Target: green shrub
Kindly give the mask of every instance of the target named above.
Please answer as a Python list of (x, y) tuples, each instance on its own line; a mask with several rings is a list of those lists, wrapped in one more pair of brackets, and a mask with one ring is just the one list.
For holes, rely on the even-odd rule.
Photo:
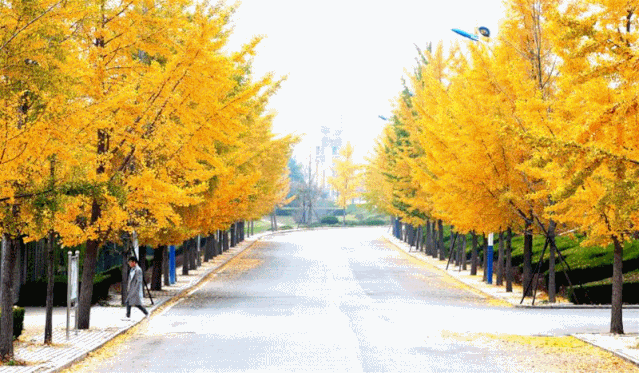
[[(611, 304), (612, 284), (597, 284), (595, 285), (574, 286), (572, 290), (567, 289), (567, 296), (570, 301), (577, 304)], [(622, 302), (626, 304), (635, 304), (639, 303), (639, 283), (624, 283), (622, 297)]]
[(332, 225), (337, 224), (339, 223), (339, 219), (337, 217), (333, 216), (326, 216), (322, 218), (321, 218), (320, 222), (323, 224), (327, 224)]
[(386, 225), (387, 223), (387, 221), (386, 220), (378, 219), (371, 218), (364, 221), (364, 224), (370, 226), (375, 226)]
[[(113, 278), (110, 274), (106, 274), (95, 275), (93, 283), (92, 304), (96, 304), (98, 301), (107, 299), (110, 286), (114, 283)], [(80, 283), (80, 288), (81, 290), (82, 283)], [(120, 280), (121, 282), (121, 275)]]
[(25, 309), (21, 307), (14, 307), (13, 310), (13, 332), (14, 338), (18, 338), (21, 335), (24, 328), (24, 323)]
[[(46, 304), (47, 284), (46, 280), (42, 279), (34, 282), (28, 282), (21, 286), (19, 297), (17, 305), (21, 306), (44, 307)], [(102, 300), (107, 299), (110, 286), (122, 280), (121, 271), (121, 266), (114, 266), (107, 271), (94, 276), (93, 285), (92, 304), (95, 304)], [(53, 295), (53, 306), (66, 306), (67, 302), (67, 277), (59, 274), (55, 279)]]
[(276, 215), (279, 216), (292, 216), (293, 214), (293, 210), (276, 209)]
[(13, 334), (14, 338), (18, 338), (22, 333), (24, 327), (24, 323), (25, 309), (21, 307), (14, 306), (13, 309)]

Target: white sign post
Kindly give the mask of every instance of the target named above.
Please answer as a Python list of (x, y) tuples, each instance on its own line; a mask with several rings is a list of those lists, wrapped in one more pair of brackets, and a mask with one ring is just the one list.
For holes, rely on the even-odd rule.
[(78, 314), (79, 310), (78, 303), (79, 295), (78, 297), (79, 287), (79, 251), (75, 251), (75, 256), (69, 250), (68, 255), (67, 289), (68, 287), (67, 296), (67, 313), (66, 334), (66, 338), (69, 339), (70, 323), (71, 311), (75, 309), (74, 324), (75, 333), (77, 334), (78, 326)]
[(140, 257), (139, 246), (138, 236), (136, 232), (137, 231), (133, 231), (132, 236), (132, 243), (134, 251), (134, 256), (139, 260), (137, 261), (141, 261), (143, 259)]

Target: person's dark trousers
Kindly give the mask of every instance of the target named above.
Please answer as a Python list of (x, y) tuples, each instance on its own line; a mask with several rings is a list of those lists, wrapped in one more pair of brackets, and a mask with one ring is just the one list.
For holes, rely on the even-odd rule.
[[(131, 311), (131, 304), (130, 306), (127, 302), (126, 307), (126, 316), (127, 318), (130, 317)], [(140, 305), (136, 305), (135, 307), (136, 307), (140, 310), (146, 315), (148, 315), (148, 312), (144, 306)]]

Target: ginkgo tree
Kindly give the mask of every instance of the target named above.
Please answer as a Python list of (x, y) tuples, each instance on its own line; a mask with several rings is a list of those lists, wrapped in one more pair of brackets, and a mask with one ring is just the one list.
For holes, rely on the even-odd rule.
[(356, 164), (353, 157), (354, 153), (354, 148), (349, 141), (339, 152), (340, 157), (334, 161), (333, 170), (335, 175), (328, 178), (328, 183), (334, 188), (337, 193), (337, 205), (343, 209), (343, 224), (346, 225), (346, 209), (353, 199), (359, 195), (358, 188), (360, 185), (360, 165)]
[[(68, 133), (59, 125), (71, 112), (71, 108), (65, 104), (72, 95), (66, 88), (74, 81), (74, 75), (65, 73), (61, 67), (73, 54), (63, 47), (65, 22), (76, 9), (78, 3), (57, 1), (37, 1), (22, 3), (3, 3), (0, 7), (2, 19), (0, 30), (0, 90), (2, 130), (0, 145), (0, 223), (2, 234), (2, 301), (0, 324), (0, 357), (4, 360), (13, 356), (12, 311), (15, 294), (14, 269), (18, 246), (30, 237), (41, 238), (51, 231), (53, 226), (51, 212), (58, 201), (47, 197), (55, 189), (54, 174), (65, 174), (64, 167), (58, 164), (70, 148), (72, 133)], [(47, 317), (52, 306), (48, 301)]]
[[(33, 1), (23, 7), (2, 7), (7, 23), (3, 25), (0, 64), (4, 74), (0, 87), (5, 135), (2, 142), (0, 192), (4, 246), (2, 281), (3, 322), (10, 322), (12, 298), (12, 261), (15, 245), (9, 241), (23, 237), (32, 241), (54, 232), (65, 247), (84, 244), (79, 327), (89, 328), (92, 287), (98, 249), (105, 241), (120, 241), (123, 232), (137, 232), (142, 243), (156, 245), (179, 242), (194, 236), (226, 228), (234, 222), (268, 211), (285, 198), (286, 163), (296, 139), (290, 136), (276, 138), (271, 132), (272, 115), (264, 109), (281, 82), (270, 75), (255, 79), (247, 68), (260, 38), (253, 39), (236, 52), (226, 51), (233, 7), (186, 1), (134, 1), (125, 3)], [(12, 355), (10, 334), (0, 337), (0, 352), (4, 357)]]
[[(403, 146), (413, 147), (408, 151), (390, 142), (379, 143), (366, 173), (371, 196), (381, 196), (382, 187), (374, 182), (389, 179), (384, 176), (389, 164), (405, 163), (414, 175), (421, 202), (404, 198), (407, 209), (430, 205), (432, 214), (462, 229), (474, 229), (485, 232), (505, 228), (522, 228), (526, 237), (524, 252), (530, 254), (533, 223), (545, 237), (550, 250), (549, 288), (553, 290), (555, 238), (559, 230), (584, 232), (587, 238), (584, 243), (612, 244), (614, 252), (611, 333), (622, 333), (621, 301), (623, 244), (631, 239), (637, 222), (637, 185), (635, 181), (638, 167), (636, 114), (637, 110), (635, 47), (636, 39), (636, 5), (624, 2), (513, 0), (506, 3), (507, 16), (501, 25), (499, 35), (489, 42), (469, 45), (464, 54), (453, 46), (448, 58), (443, 58), (439, 49), (427, 56), (428, 64), (421, 66), (421, 73), (411, 76), (411, 115), (404, 115), (402, 124), (410, 139)], [(386, 196), (401, 189), (388, 183)], [(384, 205), (389, 198), (376, 198)]]
[(611, 333), (623, 333), (622, 306), (623, 272), (623, 245), (633, 239), (639, 217), (639, 185), (636, 177), (639, 171), (639, 149), (637, 83), (639, 76), (637, 69), (638, 7), (634, 2), (585, 1), (566, 1), (565, 11), (553, 13), (549, 23), (556, 30), (552, 35), (561, 62), (558, 67), (561, 73), (558, 81), (560, 105), (556, 105), (554, 133), (540, 133), (535, 139), (540, 144), (539, 171), (547, 179), (557, 203), (549, 209), (558, 221), (587, 233), (584, 244), (612, 245), (613, 254)]
[[(204, 81), (207, 88), (230, 92), (234, 84), (228, 76), (233, 65), (228, 58), (216, 58), (214, 46), (219, 45), (227, 10), (219, 10), (221, 14), (207, 16), (208, 9), (196, 8), (193, 15), (186, 10), (185, 3), (171, 1), (155, 3), (153, 7), (141, 0), (128, 3), (96, 4), (87, 6), (87, 13), (82, 19), (77, 37), (71, 39), (82, 57), (68, 67), (78, 70), (82, 79), (77, 87), (79, 97), (83, 97), (83, 115), (74, 117), (74, 125), (78, 130), (78, 157), (93, 167), (83, 168), (85, 181), (92, 186), (92, 192), (77, 196), (64, 213), (66, 225), (59, 230), (66, 245), (86, 241), (81, 282), (90, 285), (94, 276), (98, 250), (104, 241), (118, 239), (121, 231), (136, 223), (130, 218), (146, 219), (150, 214), (157, 222), (163, 217), (172, 217), (167, 204), (178, 203), (184, 194), (177, 191), (198, 187), (186, 180), (168, 189), (153, 184), (175, 181), (174, 175), (163, 174), (152, 168), (158, 159), (173, 156), (193, 134), (197, 122), (190, 117), (201, 89)], [(135, 205), (133, 211), (127, 209), (127, 192), (157, 186), (157, 197), (164, 199), (164, 203), (154, 204), (147, 192), (146, 211)], [(83, 286), (80, 291), (78, 324), (81, 329), (89, 327), (92, 286)], [(192, 171), (190, 163), (185, 165), (183, 172)], [(206, 81), (209, 76), (222, 78)], [(212, 104), (222, 104), (211, 99)], [(216, 75), (210, 71), (219, 69)]]

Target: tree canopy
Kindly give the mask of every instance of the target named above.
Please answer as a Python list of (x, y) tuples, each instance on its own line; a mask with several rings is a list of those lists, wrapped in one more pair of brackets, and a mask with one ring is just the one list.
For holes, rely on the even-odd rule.
[(498, 232), (510, 228), (521, 233), (532, 228), (545, 235), (553, 246), (556, 233), (581, 233), (587, 237), (583, 244), (614, 245), (616, 262), (613, 273), (613, 311), (612, 332), (621, 332), (621, 254), (624, 242), (633, 239), (639, 217), (637, 178), (639, 167), (637, 113), (637, 5), (631, 2), (575, 0), (510, 0), (505, 3), (507, 12), (496, 37), (478, 42), (457, 42), (447, 49), (440, 44), (433, 50), (419, 51), (417, 68), (410, 72), (404, 89), (395, 100), (394, 116), (380, 137), (366, 168), (366, 198), (377, 207), (411, 224), (420, 225), (419, 217), (441, 219), (462, 232)]

